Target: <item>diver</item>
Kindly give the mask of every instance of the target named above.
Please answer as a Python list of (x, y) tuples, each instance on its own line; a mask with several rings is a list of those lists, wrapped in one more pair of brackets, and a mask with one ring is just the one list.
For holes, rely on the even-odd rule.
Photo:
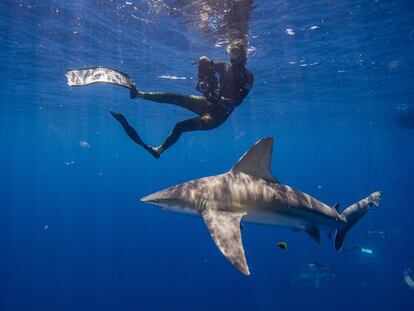
[(182, 121), (176, 124), (172, 131), (161, 145), (153, 147), (145, 143), (123, 115), (115, 112), (110, 112), (118, 122), (119, 121), (128, 136), (136, 143), (152, 154), (155, 158), (159, 158), (162, 153), (178, 141), (182, 133), (191, 131), (204, 130), (211, 130), (223, 124), (236, 107), (241, 104), (243, 100), (248, 94), (253, 84), (253, 74), (245, 67), (247, 60), (247, 50), (245, 45), (240, 43), (240, 41), (236, 41), (229, 45), (227, 49), (230, 59), (230, 63), (222, 62), (214, 62), (205, 56), (201, 57), (198, 61), (198, 82), (196, 88), (203, 96), (184, 95), (178, 94), (155, 92), (144, 92), (138, 91), (134, 84), (130, 89), (130, 94), (131, 98), (140, 98), (159, 103), (173, 104), (187, 109), (198, 115), (197, 117)]
[[(198, 81), (196, 89), (203, 96), (197, 96), (155, 92), (144, 92), (138, 90), (133, 80), (126, 73), (106, 67), (96, 67), (80, 69), (69, 69), (66, 74), (69, 86), (83, 86), (99, 82), (116, 84), (130, 89), (130, 98), (139, 98), (159, 103), (171, 104), (183, 107), (195, 113), (197, 117), (177, 123), (163, 143), (157, 147), (153, 147), (145, 143), (123, 115), (115, 112), (111, 112), (114, 118), (121, 124), (125, 131), (132, 140), (152, 154), (155, 158), (159, 158), (162, 153), (178, 141), (182, 133), (192, 131), (213, 129), (224, 123), (236, 107), (240, 105), (251, 89), (253, 84), (253, 74), (245, 67), (247, 60), (247, 41), (250, 14), (255, 6), (252, 0), (241, 0), (226, 2), (207, 0), (191, 2), (176, 0), (176, 4), (186, 25), (196, 27), (210, 39), (214, 39), (215, 45), (219, 45), (223, 42), (227, 42), (227, 51), (230, 57), (230, 63), (224, 62), (215, 62), (204, 56), (197, 61), (198, 67)], [(214, 20), (218, 23), (210, 23)]]
[(186, 95), (157, 92), (143, 92), (138, 90), (133, 80), (124, 72), (105, 67), (96, 67), (81, 69), (68, 69), (66, 74), (69, 86), (83, 86), (99, 82), (115, 84), (130, 89), (130, 98), (140, 98), (154, 102), (176, 105), (188, 109), (199, 116), (177, 123), (164, 142), (155, 148), (145, 143), (123, 115), (115, 112), (110, 111), (114, 118), (121, 124), (125, 131), (132, 140), (152, 154), (155, 158), (159, 158), (162, 153), (177, 142), (183, 132), (214, 129), (223, 123), (238, 105), (240, 105), (251, 89), (253, 84), (253, 74), (245, 67), (247, 60), (246, 40), (236, 39), (230, 42), (227, 48), (231, 63), (221, 62), (215, 62), (204, 56), (197, 61), (198, 67), (198, 82), (195, 90), (202, 92), (203, 96)]

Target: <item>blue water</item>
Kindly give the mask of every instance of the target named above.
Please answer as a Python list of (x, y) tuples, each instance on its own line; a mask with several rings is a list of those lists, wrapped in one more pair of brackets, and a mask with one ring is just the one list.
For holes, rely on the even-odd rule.
[[(216, 60), (227, 58), (224, 47), (216, 46), (217, 38), (201, 32), (178, 14), (170, 14), (174, 1), (20, 1), (2, 0), (0, 4), (0, 296), (0, 310), (377, 310), (408, 310), (414, 302), (414, 291), (403, 282), (403, 269), (414, 265), (413, 205), (414, 147), (414, 122), (401, 124), (401, 115), (414, 113), (414, 8), (410, 1), (289, 1), (257, 0), (249, 24), (249, 58), (247, 66), (255, 75), (255, 84), (248, 97), (222, 126), (210, 131), (187, 133), (157, 161), (130, 140), (108, 112), (112, 110), (124, 113), (146, 141), (155, 145), (160, 143), (176, 123), (193, 115), (178, 107), (130, 99), (126, 89), (106, 84), (73, 89), (66, 85), (65, 69), (102, 65), (117, 68), (132, 76), (140, 89), (194, 94), (197, 72), (191, 62), (204, 54)], [(145, 195), (184, 181), (227, 171), (254, 142), (267, 135), (275, 138), (272, 168), (275, 176), (284, 183), (299, 189), (330, 205), (340, 202), (343, 208), (377, 190), (384, 191), (381, 205), (363, 218), (347, 237), (346, 247), (361, 246), (374, 250), (372, 257), (357, 250), (338, 253), (323, 233), (323, 245), (317, 245), (306, 234), (284, 229), (246, 224), (242, 234), (251, 276), (247, 278), (229, 264), (216, 248), (201, 218), (163, 212), (138, 200)], [(319, 290), (306, 285), (288, 286), (287, 282), (301, 272), (301, 268), (315, 261), (328, 265), (335, 263), (336, 277), (322, 281)], [(383, 230), (388, 239), (382, 240), (366, 234), (366, 230)], [(288, 242), (289, 250), (278, 249), (277, 241)], [(91, 148), (81, 148), (79, 141), (87, 141)]]

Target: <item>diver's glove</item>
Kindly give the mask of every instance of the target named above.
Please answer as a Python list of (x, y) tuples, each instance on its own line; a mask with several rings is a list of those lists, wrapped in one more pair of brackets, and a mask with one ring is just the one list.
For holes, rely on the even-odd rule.
[(223, 111), (229, 114), (234, 111), (235, 107), (234, 101), (228, 98), (221, 97), (217, 102), (217, 104), (220, 108)]

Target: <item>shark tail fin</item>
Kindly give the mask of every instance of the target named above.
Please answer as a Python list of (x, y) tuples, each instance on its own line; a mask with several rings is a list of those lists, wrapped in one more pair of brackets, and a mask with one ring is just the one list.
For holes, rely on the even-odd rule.
[(380, 201), (381, 196), (381, 192), (378, 191), (373, 193), (367, 197), (355, 203), (344, 210), (341, 215), (345, 218), (346, 222), (345, 226), (337, 231), (335, 238), (335, 247), (337, 251), (340, 251), (343, 247), (344, 240), (348, 232), (368, 211), (375, 206), (378, 206)]

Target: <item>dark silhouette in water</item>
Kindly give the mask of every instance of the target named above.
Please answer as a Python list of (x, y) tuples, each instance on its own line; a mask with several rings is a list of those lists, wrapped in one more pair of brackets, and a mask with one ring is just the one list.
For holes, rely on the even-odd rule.
[(141, 146), (157, 158), (167, 149), (177, 142), (183, 132), (213, 129), (223, 124), (236, 107), (241, 104), (252, 88), (254, 78), (252, 73), (245, 67), (247, 60), (247, 40), (249, 15), (252, 8), (252, 2), (248, 0), (243, 1), (232, 1), (223, 3), (214, 1), (198, 1), (187, 4), (177, 0), (178, 5), (182, 6), (181, 10), (184, 20), (188, 23), (188, 9), (192, 12), (192, 16), (198, 16), (200, 20), (199, 27), (204, 32), (209, 32), (206, 25), (215, 19), (222, 22), (209, 30), (224, 38), (227, 45), (227, 50), (230, 59), (230, 63), (214, 61), (205, 56), (201, 57), (197, 62), (198, 66), (198, 82), (195, 89), (204, 95), (198, 96), (156, 92), (143, 92), (138, 90), (135, 84), (127, 74), (113, 69), (102, 67), (68, 70), (67, 74), (69, 86), (81, 86), (98, 82), (111, 83), (130, 88), (130, 98), (140, 98), (159, 103), (174, 104), (189, 110), (198, 115), (197, 117), (178, 122), (163, 143), (157, 147), (153, 147), (145, 143), (123, 115), (115, 112), (111, 112), (114, 118), (120, 123), (127, 134), (134, 142)]
[(399, 115), (398, 120), (398, 124), (403, 127), (405, 128), (414, 129), (414, 110), (409, 110)]
[(301, 269), (301, 273), (300, 273), (289, 281), (288, 284), (289, 285), (306, 284), (310, 286), (319, 289), (321, 281), (323, 281), (334, 277), (338, 274), (334, 268), (334, 264), (330, 266), (325, 266), (317, 262), (313, 263), (309, 263), (306, 267)]

